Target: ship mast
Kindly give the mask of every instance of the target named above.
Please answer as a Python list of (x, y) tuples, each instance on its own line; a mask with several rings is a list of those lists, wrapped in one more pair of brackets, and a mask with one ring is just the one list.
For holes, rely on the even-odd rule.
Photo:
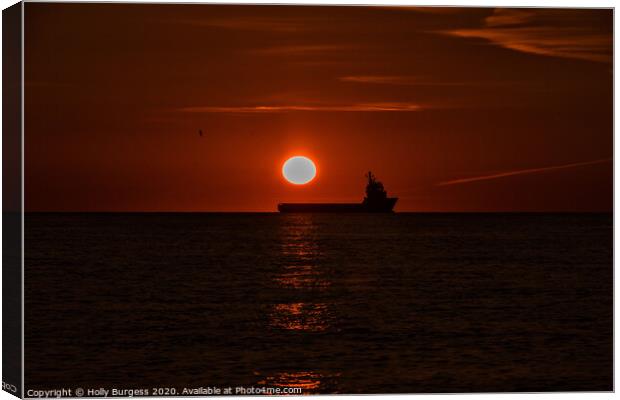
[(366, 175), (366, 176), (368, 179), (368, 185), (370, 185), (375, 181), (375, 177), (370, 170)]

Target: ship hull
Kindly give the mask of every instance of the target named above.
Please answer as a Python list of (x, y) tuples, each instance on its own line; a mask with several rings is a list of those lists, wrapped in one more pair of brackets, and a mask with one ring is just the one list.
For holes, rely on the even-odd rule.
[(388, 198), (380, 204), (375, 204), (371, 205), (363, 203), (282, 203), (278, 204), (278, 211), (282, 213), (388, 213), (392, 212), (398, 198)]

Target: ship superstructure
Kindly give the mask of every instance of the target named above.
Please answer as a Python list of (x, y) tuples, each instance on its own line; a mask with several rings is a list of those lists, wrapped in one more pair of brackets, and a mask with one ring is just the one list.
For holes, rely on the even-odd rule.
[(384, 213), (393, 212), (393, 209), (398, 199), (397, 197), (388, 197), (387, 193), (382, 183), (376, 180), (376, 176), (369, 171), (366, 175), (367, 180), (366, 195), (361, 203), (282, 203), (278, 204), (278, 211), (285, 213), (310, 213), (314, 212), (319, 213), (329, 212), (358, 213), (362, 212), (371, 213)]

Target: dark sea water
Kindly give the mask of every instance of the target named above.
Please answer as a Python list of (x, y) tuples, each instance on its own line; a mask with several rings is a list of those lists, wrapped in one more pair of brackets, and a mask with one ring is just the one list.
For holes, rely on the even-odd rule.
[(26, 303), (25, 340), (26, 389), (81, 388), (128, 388), (271, 387), (300, 387), (306, 393), (387, 393), (612, 390), (612, 214), (404, 214), (389, 215), (167, 214), (27, 214), (25, 228), (26, 263), (25, 272)]

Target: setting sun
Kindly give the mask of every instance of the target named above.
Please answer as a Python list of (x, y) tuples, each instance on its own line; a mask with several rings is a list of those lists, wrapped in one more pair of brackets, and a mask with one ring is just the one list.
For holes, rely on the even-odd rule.
[(307, 184), (315, 178), (316, 174), (316, 167), (312, 160), (303, 156), (296, 156), (288, 159), (284, 164), (282, 168), (282, 173), (285, 179), (291, 183), (298, 185)]

